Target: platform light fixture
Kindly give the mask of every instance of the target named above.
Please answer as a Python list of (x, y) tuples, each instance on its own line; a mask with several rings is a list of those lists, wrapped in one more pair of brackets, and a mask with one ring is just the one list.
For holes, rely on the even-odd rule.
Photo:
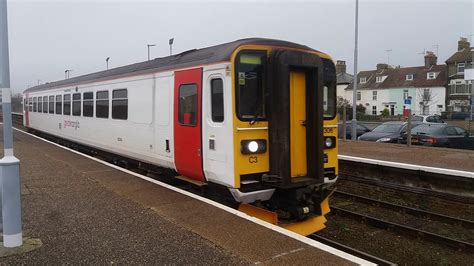
[(107, 57), (105, 61), (106, 61), (106, 68), (108, 71), (109, 67), (109, 63), (110, 57)]
[(170, 53), (171, 56), (172, 54), (172, 46), (174, 42), (174, 38), (170, 38), (172, 39), (169, 39)]
[(147, 44), (148, 58), (148, 62), (150, 59), (150, 47), (153, 47), (157, 45), (155, 44)]

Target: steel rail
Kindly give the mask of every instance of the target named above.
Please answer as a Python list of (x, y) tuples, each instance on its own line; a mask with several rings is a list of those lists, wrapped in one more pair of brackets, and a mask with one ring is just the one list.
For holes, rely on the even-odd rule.
[(350, 198), (355, 201), (372, 205), (374, 205), (389, 209), (398, 211), (409, 214), (415, 216), (425, 218), (430, 218), (437, 221), (451, 224), (456, 225), (460, 225), (467, 229), (474, 229), (474, 221), (459, 218), (436, 213), (426, 211), (419, 209), (406, 206), (399, 205), (384, 201), (374, 199), (350, 193), (339, 191), (335, 191), (333, 195), (336, 196), (340, 196)]
[(310, 238), (319, 242), (335, 248), (358, 257), (377, 264), (378, 265), (396, 265), (398, 264), (383, 259), (372, 255), (362, 251), (356, 249), (340, 243), (329, 239), (316, 234), (312, 234), (307, 237)]
[(467, 242), (458, 240), (422, 230), (399, 224), (387, 221), (366, 215), (358, 213), (341, 208), (332, 206), (331, 209), (334, 212), (345, 216), (351, 218), (364, 221), (368, 224), (378, 228), (394, 230), (400, 233), (404, 233), (416, 237), (421, 237), (423, 238), (439, 244), (468, 252), (474, 252), (474, 244)]
[(454, 201), (467, 204), (474, 204), (474, 198), (470, 197), (451, 194), (441, 192), (423, 188), (406, 186), (393, 183), (383, 182), (362, 177), (345, 173), (340, 172), (339, 179), (341, 180), (345, 180), (357, 183), (362, 183), (384, 188), (413, 193), (433, 197)]

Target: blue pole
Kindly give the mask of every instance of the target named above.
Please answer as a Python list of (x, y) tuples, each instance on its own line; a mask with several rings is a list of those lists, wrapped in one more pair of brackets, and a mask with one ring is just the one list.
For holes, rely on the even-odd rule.
[(10, 78), (9, 67), (8, 31), (7, 14), (7, 4), (6, 0), (0, 0), (0, 64), (1, 72), (0, 87), (2, 91), (3, 130), (4, 146), (4, 156), (0, 161), (0, 175), (2, 187), (2, 209), (3, 231), (3, 242), (5, 247), (17, 247), (22, 245), (21, 197), (21, 190), (19, 170), (20, 162), (14, 155), (13, 146), (11, 103)]

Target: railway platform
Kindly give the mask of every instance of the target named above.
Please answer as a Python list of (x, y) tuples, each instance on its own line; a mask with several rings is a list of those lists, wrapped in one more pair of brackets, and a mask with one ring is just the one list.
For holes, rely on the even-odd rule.
[(363, 141), (345, 141), (339, 140), (339, 149), (340, 159), (345, 160), (348, 156), (353, 157), (364, 158), (376, 160), (381, 160), (389, 162), (399, 163), (446, 169), (470, 172), (474, 172), (474, 151), (445, 148), (412, 146), (408, 147), (405, 145), (397, 144), (379, 143)]
[(15, 130), (14, 134), (15, 156), (21, 160), (23, 229), (23, 236), (41, 239), (42, 246), (31, 252), (0, 258), (1, 264), (100, 264), (125, 263), (142, 264), (146, 263), (161, 264), (229, 264), (254, 263), (291, 264), (329, 264), (334, 265), (367, 264), (368, 262), (306, 238), (296, 236), (282, 229), (283, 233), (269, 225), (255, 220), (229, 208), (180, 191), (146, 178), (139, 178), (137, 174), (63, 148), (28, 134)]

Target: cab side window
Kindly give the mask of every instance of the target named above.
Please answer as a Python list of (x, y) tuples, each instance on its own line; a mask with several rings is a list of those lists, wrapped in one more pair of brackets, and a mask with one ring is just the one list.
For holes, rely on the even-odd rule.
[(219, 122), (219, 123), (224, 121), (224, 102), (223, 85), (223, 81), (221, 78), (211, 79), (211, 111), (212, 121), (215, 122)]

